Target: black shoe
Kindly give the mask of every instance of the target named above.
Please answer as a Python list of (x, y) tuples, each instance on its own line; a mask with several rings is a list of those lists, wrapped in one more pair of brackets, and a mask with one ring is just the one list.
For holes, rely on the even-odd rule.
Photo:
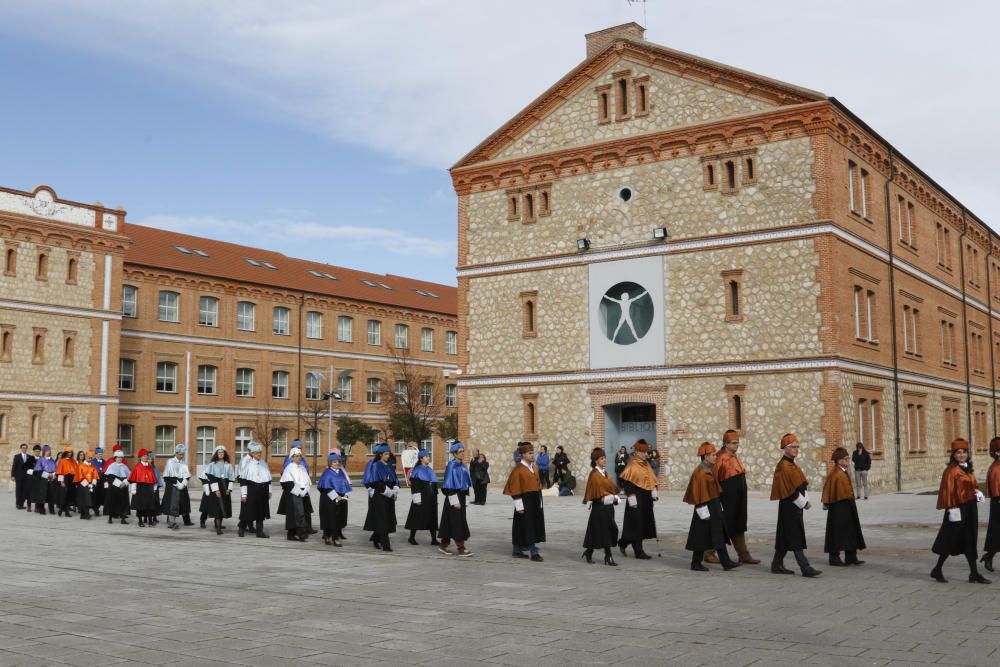
[(651, 559), (651, 556), (645, 552), (643, 551), (639, 551), (641, 552), (636, 553), (635, 558), (644, 560), (647, 559)]
[(334, 540), (333, 542), (333, 546), (336, 547), (343, 547), (343, 544), (338, 540)]
[(258, 532), (260, 533), (256, 533), (256, 537), (259, 538), (265, 538), (265, 539), (270, 537), (269, 535), (263, 532)]
[(385, 545), (387, 546), (382, 547), (383, 552), (391, 552), (394, 550), (390, 547), (392, 546)]
[(129, 523), (129, 521), (125, 518), (124, 517), (120, 520), (120, 524), (124, 525), (128, 525)]
[(980, 560), (988, 571), (993, 572), (994, 570), (993, 563), (994, 553), (985, 553)]
[(828, 562), (830, 566), (841, 567), (847, 566), (847, 563), (843, 562), (840, 558), (833, 558), (831, 557)]
[(589, 549), (581, 554), (581, 559), (586, 559), (587, 564), (593, 564), (593, 558), (592, 560), (593, 551)]
[(730, 561), (722, 563), (722, 568), (723, 566), (724, 571), (729, 571), (738, 568), (742, 564), (736, 561), (728, 560)]
[(848, 565), (857, 566), (861, 565), (865, 563), (865, 561), (857, 559), (853, 560), (846, 563)]
[(108, 524), (111, 524), (112, 522), (112, 517), (110, 516), (108, 516)]
[(809, 569), (802, 572), (802, 576), (807, 578), (811, 578), (816, 577), (822, 574), (822, 571), (817, 570), (813, 568), (809, 568)]
[(786, 568), (782, 565), (772, 565), (771, 572), (777, 574), (792, 575), (795, 573), (791, 570)]
[(316, 534), (320, 531), (317, 530), (319, 529), (311, 528), (306, 532), (309, 534)]
[(619, 541), (618, 544), (619, 549), (623, 557), (627, 557), (626, 551), (626, 547), (627, 545), (623, 541)]
[(700, 563), (691, 563), (690, 569), (694, 571), (709, 571), (709, 568)]
[(172, 530), (179, 530), (180, 526), (175, 522), (176, 523), (169, 524), (168, 527)]
[(325, 535), (322, 539), (324, 544), (329, 546), (331, 544), (331, 540), (330, 537), (326, 536)]
[(604, 561), (605, 565), (610, 566), (618, 566), (618, 565), (614, 560), (612, 556), (609, 555), (605, 557)]
[(990, 584), (991, 582), (990, 580), (986, 579), (979, 573), (970, 574), (969, 578), (969, 582), (972, 583), (986, 584)]
[(939, 568), (935, 568), (930, 572), (930, 577), (934, 579), (940, 583), (947, 583), (947, 579), (943, 576), (943, 572)]
[(289, 534), (291, 535), (287, 535), (287, 540), (290, 541), (296, 541), (300, 539), (297, 535), (293, 535)]
[(199, 525), (199, 526), (201, 529), (205, 529), (206, 527), (206, 520), (200, 520)]
[(185, 518), (184, 521), (183, 525), (188, 526), (193, 526), (194, 524), (189, 518)]
[(512, 558), (519, 559), (528, 559), (526, 558), (530, 557), (522, 552), (512, 552)]
[(408, 538), (407, 542), (412, 545), (419, 545), (419, 544), (413, 537), (409, 537), (411, 538)]
[(244, 537), (245, 533), (245, 528), (241, 523), (238, 527), (238, 536), (240, 537)]
[(216, 534), (221, 536), (222, 534), (223, 536), (223, 532), (222, 528), (216, 528)]
[(535, 554), (531, 556), (530, 555), (530, 560), (536, 562), (542, 562), (544, 561), (543, 557), (539, 554)]
[[(440, 542), (438, 540), (434, 539), (433, 538), (430, 544), (432, 546), (439, 546), (440, 544)], [(342, 537), (342, 535), (340, 539), (345, 539)]]

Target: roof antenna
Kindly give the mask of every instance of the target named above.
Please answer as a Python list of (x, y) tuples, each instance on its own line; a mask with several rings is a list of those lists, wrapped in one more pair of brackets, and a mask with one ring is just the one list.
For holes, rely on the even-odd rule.
[(648, 28), (646, 16), (646, 0), (625, 0), (630, 5), (638, 3), (642, 4), (643, 14), (643, 27)]

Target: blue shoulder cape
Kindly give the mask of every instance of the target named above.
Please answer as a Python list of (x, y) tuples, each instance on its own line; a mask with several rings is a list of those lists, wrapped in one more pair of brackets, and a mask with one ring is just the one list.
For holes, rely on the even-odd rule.
[(430, 483), (439, 483), (439, 479), (434, 471), (430, 466), (419, 464), (411, 470), (410, 479), (416, 479)]
[(468, 490), (472, 485), (472, 481), (468, 469), (465, 464), (453, 459), (447, 464), (445, 472), (444, 481), (442, 487), (447, 489)]

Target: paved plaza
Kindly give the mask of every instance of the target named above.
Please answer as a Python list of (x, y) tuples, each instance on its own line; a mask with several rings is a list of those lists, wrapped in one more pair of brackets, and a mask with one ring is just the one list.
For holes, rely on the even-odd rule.
[[(178, 531), (107, 524), (104, 518), (87, 521), (17, 512), (9, 495), (2, 498), (0, 665), (74, 664), (241, 665), (467, 665), (475, 663), (506, 665), (828, 665), (997, 664), (1000, 656), (1000, 575), (993, 586), (969, 585), (964, 559), (951, 559), (944, 572), (951, 583), (939, 585), (927, 577), (934, 560), (929, 550), (940, 518), (930, 495), (892, 494), (858, 502), (868, 544), (864, 567), (830, 568), (821, 552), (825, 517), (821, 508), (806, 512), (811, 559), (825, 573), (817, 579), (772, 575), (767, 570), (777, 506), (761, 494), (751, 494), (749, 539), (752, 552), (766, 562), (725, 573), (715, 565), (710, 573), (691, 573), (683, 546), (691, 511), (673, 490), (658, 503), (659, 543), (647, 544), (652, 561), (617, 557), (620, 568), (582, 562), (580, 545), (587, 518), (579, 497), (545, 498), (549, 542), (541, 547), (546, 562), (513, 561), (509, 555), (510, 503), (492, 489), (487, 506), (469, 508), (473, 559), (439, 556), (420, 535), (421, 547), (410, 546), (397, 532), (392, 553), (374, 552), (361, 529), (366, 503), (352, 500), (346, 546), (337, 550), (314, 538), (304, 545), (286, 541), (279, 517), (268, 523), (269, 540), (236, 537), (234, 520), (223, 538), (196, 526)], [(408, 503), (398, 502), (401, 525)]]

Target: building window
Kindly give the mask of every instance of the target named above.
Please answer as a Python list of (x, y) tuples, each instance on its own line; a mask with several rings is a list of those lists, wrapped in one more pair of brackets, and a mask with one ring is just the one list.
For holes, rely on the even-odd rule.
[(378, 320), (368, 320), (367, 325), (367, 341), (368, 345), (379, 346), (381, 345), (381, 322)]
[(134, 426), (130, 424), (118, 424), (117, 428), (116, 443), (121, 446), (124, 456), (131, 456), (134, 442)]
[(856, 423), (857, 427), (856, 441), (862, 442), (867, 450), (873, 454), (881, 454), (881, 401), (873, 398), (858, 398), (857, 403)]
[(395, 337), (394, 344), (397, 349), (408, 349), (408, 325), (398, 324), (395, 327)]
[(30, 424), (30, 438), (32, 442), (37, 442), (40, 438), (40, 414), (32, 414)]
[(170, 456), (174, 456), (174, 449), (176, 445), (176, 427), (171, 425), (158, 425), (155, 429), (155, 449), (157, 455)]
[(946, 269), (950, 271), (952, 267), (951, 252), (950, 229), (941, 223), (936, 223), (936, 239), (937, 261), (939, 267)]
[(522, 308), (522, 336), (528, 338), (537, 336), (537, 305), (538, 291), (529, 291), (520, 293)]
[(210, 461), (216, 446), (216, 428), (209, 426), (199, 426), (196, 432), (196, 445), (199, 465), (207, 465)]
[(982, 333), (977, 330), (970, 331), (969, 352), (972, 372), (977, 375), (981, 376), (985, 374), (985, 353)]
[(857, 340), (872, 343), (877, 343), (875, 318), (876, 314), (875, 292), (858, 285), (854, 285), (854, 308), (855, 334)]
[(12, 357), (13, 344), (15, 325), (0, 325), (0, 362), (12, 362)]
[(729, 418), (729, 428), (742, 432), (746, 429), (745, 418), (746, 414), (745, 395), (745, 385), (727, 385), (725, 388), (727, 399)]
[(508, 198), (507, 217), (509, 221), (516, 221), (520, 219), (519, 208), (519, 198), (517, 194), (508, 194)]
[(178, 367), (176, 363), (168, 362), (158, 362), (156, 369), (156, 392), (172, 393), (176, 392), (177, 386), (177, 371)]
[(244, 301), (237, 304), (237, 330), (246, 331), (255, 331), (255, 309), (256, 307), (254, 303)]
[(36, 280), (47, 280), (48, 268), (48, 250), (38, 250), (37, 261)]
[(451, 355), (457, 355), (457, 332), (453, 331), (447, 331), (445, 339), (446, 354)]
[(596, 88), (597, 114), (598, 124), (603, 124), (611, 121), (611, 97), (612, 85), (603, 85)]
[(904, 392), (903, 399), (905, 407), (905, 422), (907, 454), (921, 454), (926, 452), (926, 420), (924, 399), (923, 395), (909, 394)]
[(7, 413), (3, 412), (4, 413), (0, 413), (0, 442), (5, 442), (8, 440), (7, 429), (8, 420), (7, 419)]
[(321, 382), (320, 377), (311, 372), (306, 373), (305, 392), (305, 396), (306, 400), (319, 400), (321, 396)]
[(457, 385), (451, 384), (445, 386), (445, 403), (446, 407), (451, 408), (457, 407)]
[(742, 321), (744, 317), (744, 310), (742, 288), (743, 270), (729, 270), (721, 272), (725, 293), (725, 320), (728, 322), (735, 322)]
[(353, 341), (353, 318), (346, 316), (338, 316), (338, 342), (345, 342), (349, 343)]
[(283, 399), (288, 399), (288, 387), (289, 373), (284, 371), (274, 371), (272, 374), (272, 398)]
[(536, 222), (536, 212), (534, 194), (533, 192), (528, 192), (523, 195), (523, 207), (524, 215), (523, 222), (526, 224), (530, 224)]
[(125, 358), (121, 358), (119, 364), (119, 378), (118, 387), (120, 391), (135, 391), (135, 374), (136, 364), (134, 360)]
[(381, 381), (377, 378), (367, 378), (367, 384), (366, 399), (368, 404), (379, 404), (381, 401)]
[(421, 383), (420, 398), (420, 404), (424, 407), (431, 407), (433, 404), (433, 397), (434, 387), (433, 383), (427, 382)]
[(44, 364), (44, 355), (45, 329), (38, 328), (34, 328), (32, 351), (32, 364)]
[(941, 330), (941, 350), (942, 364), (946, 366), (957, 366), (955, 355), (955, 328), (953, 323), (945, 319), (940, 320)]
[(242, 460), (242, 457), (249, 454), (248, 446), (252, 441), (252, 427), (238, 427), (235, 431), (235, 459), (238, 461)]
[(238, 368), (236, 371), (236, 377), (235, 394), (239, 397), (252, 397), (254, 394), (254, 379), (255, 373), (252, 368)]
[(401, 406), (409, 404), (408, 393), (408, 386), (406, 382), (402, 380), (397, 380), (395, 383), (395, 388), (394, 397), (396, 404)]
[(303, 441), (304, 449), (303, 454), (309, 456), (314, 456), (318, 453), (319, 430), (309, 429), (305, 431)]
[(434, 352), (434, 344), (433, 329), (425, 327), (421, 329), (421, 351), (426, 352)]
[(306, 337), (313, 339), (322, 339), (323, 333), (322, 335), (323, 316), (321, 312), (311, 311), (307, 313), (306, 325)]
[(273, 325), (272, 329), (274, 334), (279, 335), (290, 335), (290, 311), (288, 308), (279, 306), (273, 308)]
[(538, 399), (538, 393), (522, 394), (523, 408), (523, 431), (522, 438), (526, 440), (538, 439), (538, 415), (537, 411)]
[(983, 403), (973, 403), (973, 415), (972, 424), (973, 428), (972, 441), (972, 446), (976, 452), (987, 453), (989, 441), (990, 440), (987, 422), (987, 404)]
[[(12, 247), (8, 247), (5, 252), (4, 276), (16, 276), (17, 254), (16, 246)], [(10, 242), (6, 243), (10, 246)]]
[(74, 364), (75, 354), (75, 342), (76, 332), (64, 331), (63, 364), (65, 366), (71, 366)]
[(854, 213), (858, 214), (859, 207), (856, 195), (858, 191), (858, 187), (857, 183), (858, 179), (858, 168), (856, 163), (852, 161), (848, 161), (848, 189), (850, 210)]
[(71, 429), (71, 417), (68, 415), (63, 415), (62, 420), (62, 440), (67, 443), (70, 439)]
[(633, 80), (634, 86), (635, 108), (635, 116), (639, 117), (648, 115), (650, 110), (649, 95), (649, 76), (643, 76)]
[(166, 322), (179, 322), (179, 293), (168, 291), (159, 291), (159, 301), (158, 320)]
[(271, 447), (270, 456), (283, 456), (287, 455), (288, 447), (288, 431), (284, 428), (276, 428), (271, 430)]
[(981, 287), (981, 268), (978, 249), (970, 243), (968, 246), (969, 270), (969, 278), (968, 280), (969, 284), (977, 288)]
[(903, 305), (903, 337), (904, 353), (911, 354), (917, 356), (921, 355), (919, 340), (919, 310), (909, 305)]
[(946, 452), (950, 452), (950, 443), (961, 436), (960, 421), (960, 405), (958, 399), (947, 398), (943, 398), (943, 417), (944, 447)]
[(130, 285), (124, 285), (122, 295), (122, 316), (133, 318), (137, 317), (137, 288)]
[(897, 222), (899, 229), (899, 240), (901, 244), (913, 247), (913, 205), (908, 202), (901, 196), (897, 196)]
[(341, 376), (338, 380), (338, 392), (340, 395), (339, 401), (344, 402), (352, 402), (352, 392), (353, 386), (352, 377), (348, 376)]
[(869, 191), (869, 174), (866, 170), (862, 169), (860, 171), (860, 194), (861, 214), (864, 219), (869, 219), (869, 209), (868, 205)]
[(616, 120), (620, 121), (631, 119), (631, 103), (629, 95), (630, 87), (630, 72), (626, 71), (613, 74), (617, 81), (615, 90), (616, 94)]
[(218, 317), (219, 301), (216, 297), (202, 296), (199, 300), (199, 317), (198, 324), (202, 326), (214, 327), (218, 327)]
[(213, 395), (217, 393), (217, 368), (210, 365), (200, 365), (198, 368), (197, 393), (203, 395)]
[(551, 213), (551, 191), (548, 189), (540, 189), (538, 192), (538, 217), (548, 217)]
[(716, 190), (718, 186), (716, 162), (714, 161), (703, 161), (703, 190)]
[(722, 167), (723, 169), (723, 179), (724, 179), (722, 192), (725, 194), (731, 194), (738, 191), (738, 183), (736, 174), (737, 168), (736, 161), (732, 159), (724, 160)]
[(67, 271), (66, 284), (77, 284), (78, 266), (78, 259), (75, 257), (69, 257), (67, 263)]
[(751, 185), (756, 183), (757, 179), (757, 175), (755, 157), (751, 156), (744, 156), (742, 162), (742, 183), (745, 185)]

